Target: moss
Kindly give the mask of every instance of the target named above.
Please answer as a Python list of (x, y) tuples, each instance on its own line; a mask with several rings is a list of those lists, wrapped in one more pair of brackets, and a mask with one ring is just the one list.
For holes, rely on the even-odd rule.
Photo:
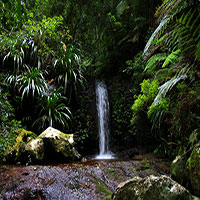
[[(200, 141), (197, 146), (196, 146), (192, 152), (190, 157), (189, 160), (189, 170), (192, 171), (196, 168), (199, 168), (199, 164), (200, 160), (199, 161), (200, 157)], [(198, 169), (198, 174), (196, 174), (200, 176), (200, 172)]]
[(200, 172), (199, 168), (200, 166), (200, 141), (195, 147), (192, 152), (189, 159), (188, 164), (188, 168), (190, 175), (191, 184), (195, 194), (199, 194), (200, 192)]
[(148, 161), (149, 160), (143, 159), (141, 162), (143, 168), (147, 169), (151, 167)]
[(102, 199), (104, 199), (106, 200), (107, 199), (111, 199), (112, 192), (108, 189), (108, 186), (106, 184), (99, 180), (93, 180), (90, 182), (93, 182), (96, 186), (96, 193), (98, 194), (102, 194), (106, 196)]
[(182, 184), (183, 183), (187, 182), (187, 172), (186, 167), (187, 157), (186, 155), (184, 156), (177, 156), (173, 161), (171, 165), (171, 168), (170, 169), (172, 177), (177, 181)]
[(16, 156), (18, 156), (18, 155), (22, 149), (20, 148), (24, 148), (26, 143), (27, 143), (33, 139), (34, 139), (38, 136), (36, 134), (30, 131), (28, 131), (24, 129), (22, 129), (18, 130), (18, 132), (19, 134), (16, 140), (16, 142), (13, 148), (14, 148), (15, 152), (16, 152)]
[(30, 131), (28, 131), (24, 129), (19, 129), (17, 132), (18, 136), (17, 136), (15, 144), (12, 146), (8, 146), (7, 150), (6, 151), (4, 161), (10, 162), (17, 161), (21, 160), (21, 158), (24, 159), (23, 156), (22, 156), (25, 151), (25, 145), (33, 139), (34, 139), (38, 136), (36, 134)]
[(106, 168), (105, 170), (106, 174), (110, 177), (113, 177), (115, 174), (115, 170), (111, 168)]

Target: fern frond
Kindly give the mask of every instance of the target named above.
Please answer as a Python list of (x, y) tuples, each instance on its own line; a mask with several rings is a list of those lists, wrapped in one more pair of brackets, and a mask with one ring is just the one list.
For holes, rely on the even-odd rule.
[(157, 95), (154, 100), (153, 105), (155, 106), (159, 104), (166, 95), (168, 91), (169, 92), (180, 80), (183, 80), (187, 78), (187, 76), (185, 73), (184, 75), (180, 75), (172, 77), (169, 81), (166, 82), (158, 88), (159, 91)]
[(159, 64), (157, 63), (160, 63), (160, 61), (164, 61), (166, 58), (167, 57), (166, 54), (162, 53), (158, 54), (157, 54), (151, 57), (148, 61), (144, 71), (146, 71), (150, 69), (152, 70), (156, 68), (155, 67)]
[(200, 61), (200, 41), (199, 41), (196, 47), (195, 56), (195, 61), (196, 59), (199, 63)]
[(194, 2), (192, 1), (176, 0), (163, 0), (163, 2), (161, 6), (157, 8), (155, 15), (156, 17), (161, 18), (162, 18), (167, 15), (176, 15), (176, 14), (181, 12), (184, 9), (194, 4)]
[(181, 51), (179, 48), (178, 50), (174, 51), (166, 57), (165, 61), (162, 66), (162, 68), (164, 68), (170, 64), (171, 63), (176, 62), (174, 61), (178, 60), (179, 55), (181, 52)]
[(168, 22), (170, 18), (168, 17), (170, 16), (165, 16), (167, 17), (164, 17), (162, 21), (161, 21), (159, 25), (153, 33), (147, 43), (144, 49), (144, 50), (143, 54), (146, 55), (148, 51), (150, 46), (152, 43), (154, 39), (163, 28)]

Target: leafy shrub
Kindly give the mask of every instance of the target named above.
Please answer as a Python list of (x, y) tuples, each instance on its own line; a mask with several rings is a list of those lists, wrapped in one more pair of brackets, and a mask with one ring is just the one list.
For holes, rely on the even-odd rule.
[(138, 117), (138, 113), (141, 111), (145, 111), (145, 107), (151, 104), (155, 97), (158, 91), (158, 88), (159, 84), (157, 80), (150, 81), (149, 79), (145, 80), (145, 78), (141, 84), (140, 83), (141, 87), (141, 94), (135, 97), (137, 98), (134, 102), (134, 103), (131, 108), (133, 113), (133, 116), (131, 122), (134, 124)]
[[(9, 98), (9, 94), (3, 90), (2, 85), (1, 83), (0, 88), (0, 160), (1, 160), (8, 145), (10, 145), (14, 144), (16, 137), (17, 137), (16, 130), (20, 128), (21, 126), (21, 122), (16, 120), (15, 117), (14, 113), (15, 111), (13, 107), (10, 103), (8, 99)], [(1, 75), (0, 73), (1, 78), (3, 77), (2, 73)]]
[(66, 105), (67, 101), (67, 97), (63, 96), (61, 92), (63, 88), (61, 87), (60, 86), (57, 90), (55, 89), (53, 90), (51, 94), (45, 93), (47, 94), (43, 95), (39, 101), (39, 105), (38, 109), (40, 110), (40, 114), (38, 118), (34, 123), (33, 126), (37, 124), (39, 124), (40, 129), (44, 129), (48, 127), (49, 126), (55, 127), (55, 128), (59, 127), (60, 124), (63, 128), (60, 127), (60, 129), (64, 129), (68, 128), (68, 121), (70, 118), (71, 113), (69, 109)]

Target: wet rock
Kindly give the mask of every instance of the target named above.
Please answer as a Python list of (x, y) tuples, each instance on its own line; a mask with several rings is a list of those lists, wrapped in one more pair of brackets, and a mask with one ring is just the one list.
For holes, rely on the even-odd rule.
[[(30, 200), (33, 199), (38, 200), (42, 199), (55, 200), (59, 199), (62, 200), (102, 200), (111, 199), (112, 194), (120, 183), (135, 176), (148, 177), (151, 173), (159, 175), (151, 169), (143, 170), (142, 167), (141, 161), (137, 160), (94, 160), (87, 158), (87, 162), (79, 162), (51, 165), (23, 166), (14, 166), (12, 165), (0, 166), (0, 199), (24, 200), (26, 199)], [(162, 161), (155, 158), (155, 165), (161, 169)]]
[(200, 140), (195, 146), (188, 160), (188, 165), (189, 175), (191, 183), (192, 188), (194, 192), (194, 194), (199, 195), (200, 195), (200, 169), (199, 171), (200, 165)]
[(186, 155), (180, 156), (182, 155), (178, 155), (173, 161), (171, 165), (171, 174), (173, 178), (181, 184), (186, 183), (187, 181), (187, 175), (188, 177), (186, 167), (187, 157)]
[(58, 130), (51, 127), (49, 127), (40, 135), (39, 135), (38, 139), (42, 139), (44, 144), (44, 153), (49, 153), (48, 150), (52, 151), (52, 153), (56, 153), (57, 155), (63, 158), (65, 158), (69, 160), (78, 160), (82, 157), (81, 156), (78, 152), (73, 146), (74, 145), (73, 134), (65, 134)]
[(76, 160), (80, 160), (81, 156), (74, 147), (74, 145), (73, 134), (65, 134), (58, 130), (51, 127), (49, 127), (41, 134), (37, 137), (33, 132), (27, 131), (23, 129), (17, 138), (14, 147), (9, 147), (6, 154), (5, 159), (6, 162), (14, 163), (18, 162), (25, 163), (29, 163), (60, 162), (64, 162)]
[(43, 138), (38, 138), (36, 139), (31, 141), (26, 145), (25, 149), (30, 156), (31, 156), (33, 160), (38, 161), (42, 161), (44, 158), (44, 143), (42, 139)]
[(165, 176), (155, 176), (151, 175), (151, 176), (145, 178), (135, 177), (134, 178), (127, 181), (121, 183), (113, 194), (112, 197), (113, 200), (154, 200), (152, 199), (161, 200), (175, 200), (179, 199), (184, 200), (194, 200), (195, 198), (183, 187), (169, 177)]

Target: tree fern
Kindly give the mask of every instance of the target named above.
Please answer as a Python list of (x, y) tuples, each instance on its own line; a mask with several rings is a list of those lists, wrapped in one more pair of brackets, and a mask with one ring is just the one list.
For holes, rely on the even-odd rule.
[[(144, 55), (147, 55), (147, 51), (148, 52), (151, 45), (155, 38), (159, 38), (164, 32), (168, 26), (167, 25), (176, 17), (174, 16), (178, 16), (179, 13), (181, 13), (189, 7), (189, 6), (194, 4), (194, 1), (187, 1), (187, 2), (183, 0), (163, 0), (163, 2), (161, 6), (157, 9), (155, 16), (159, 18), (157, 19), (161, 19), (159, 26), (155, 29), (145, 47), (144, 51)], [(187, 19), (187, 16), (186, 17)]]
[(152, 70), (156, 68), (156, 67), (160, 62), (165, 60), (167, 56), (165, 55), (167, 54), (162, 53), (158, 53), (160, 54), (157, 54), (151, 57), (148, 61), (146, 67), (144, 71), (146, 71), (150, 69)]
[(169, 65), (169, 64), (177, 61), (179, 57), (179, 55), (181, 51), (179, 48), (178, 50), (174, 51), (166, 57), (164, 64), (163, 62), (162, 68), (164, 68)]
[(180, 75), (172, 77), (169, 81), (166, 82), (158, 88), (159, 91), (157, 95), (154, 100), (153, 105), (155, 106), (159, 104), (166, 95), (168, 91), (169, 92), (180, 80), (183, 80), (187, 78), (187, 76), (185, 73), (184, 75)]
[(199, 63), (200, 61), (200, 41), (199, 41), (196, 47), (195, 56), (195, 61), (196, 59)]
[(180, 12), (187, 7), (192, 4), (194, 4), (194, 1), (190, 0), (189, 1), (179, 0), (163, 0), (163, 2), (161, 6), (157, 8), (155, 15), (156, 17), (161, 18), (162, 18), (167, 15), (175, 15)]
[(186, 13), (183, 13), (179, 20), (178, 18), (176, 22), (174, 25), (173, 34), (170, 36), (173, 38), (172, 42), (176, 40), (178, 41), (178, 45), (179, 47), (185, 55), (187, 57), (193, 56), (194, 55), (197, 48), (197, 45), (200, 39), (200, 24), (198, 24), (198, 21), (200, 17), (200, 15), (196, 9), (192, 12), (190, 11)]

